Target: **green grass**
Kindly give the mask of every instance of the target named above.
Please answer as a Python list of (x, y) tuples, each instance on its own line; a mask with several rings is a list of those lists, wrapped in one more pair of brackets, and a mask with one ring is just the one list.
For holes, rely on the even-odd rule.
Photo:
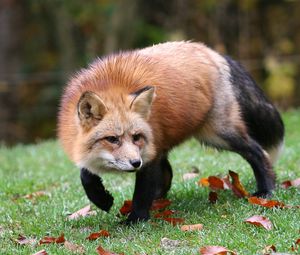
[[(130, 227), (119, 225), (121, 218), (117, 216), (118, 210), (125, 199), (131, 199), (134, 183), (134, 175), (103, 175), (105, 185), (112, 193), (115, 199), (114, 206), (109, 214), (96, 209), (98, 215), (88, 217), (73, 221), (66, 220), (67, 215), (83, 207), (89, 203), (80, 184), (79, 172), (66, 157), (56, 141), (45, 142), (37, 145), (24, 146), (20, 145), (9, 149), (4, 147), (0, 147), (0, 254), (31, 254), (44, 248), (49, 254), (73, 254), (61, 245), (25, 246), (17, 245), (13, 240), (20, 234), (40, 240), (44, 235), (57, 236), (64, 232), (66, 240), (74, 243), (83, 245), (87, 254), (96, 254), (95, 249), (100, 243), (104, 248), (116, 253), (135, 254), (197, 254), (200, 247), (207, 245), (220, 245), (236, 251), (240, 254), (262, 254), (263, 247), (274, 244), (279, 252), (293, 253), (290, 248), (294, 241), (300, 237), (300, 209), (267, 209), (257, 206), (250, 205), (246, 200), (235, 198), (230, 191), (221, 192), (218, 202), (212, 206), (208, 201), (208, 190), (195, 184), (198, 179), (187, 181), (182, 181), (182, 175), (196, 167), (200, 170), (200, 176), (205, 177), (218, 174), (225, 175), (229, 169), (238, 172), (242, 182), (250, 192), (255, 190), (255, 184), (252, 171), (247, 163), (236, 154), (212, 150), (203, 148), (192, 140), (175, 149), (170, 156), (174, 172), (174, 178), (172, 188), (167, 197), (172, 201), (170, 208), (179, 211), (175, 216), (184, 218), (186, 224), (203, 223), (205, 228), (201, 231), (191, 232), (182, 232), (178, 226), (174, 227), (168, 223), (160, 220), (151, 220), (156, 224), (143, 223)], [(291, 111), (284, 114), (284, 121), (286, 125), (286, 140), (285, 149), (276, 167), (278, 184), (287, 179), (294, 179), (300, 176), (300, 111)], [(292, 188), (285, 190), (278, 188), (275, 193), (273, 198), (291, 205), (300, 205), (300, 188)], [(243, 222), (246, 218), (258, 213), (267, 217), (275, 224), (271, 232)], [(104, 228), (111, 233), (111, 237), (99, 239), (92, 242), (84, 239), (92, 232), (98, 231)], [(172, 249), (161, 248), (160, 242), (163, 237), (180, 241), (180, 245)], [(22, 198), (22, 196), (40, 190), (48, 191), (49, 196), (42, 196), (32, 200)]]

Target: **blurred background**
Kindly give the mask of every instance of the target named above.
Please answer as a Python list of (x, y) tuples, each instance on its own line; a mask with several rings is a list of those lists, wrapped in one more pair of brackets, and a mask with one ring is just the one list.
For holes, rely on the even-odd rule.
[(37, 142), (42, 139), (53, 138), (56, 134), (56, 116), (63, 87), (72, 73), (80, 68), (85, 66), (96, 57), (115, 51), (140, 47), (171, 40), (186, 40), (201, 41), (223, 54), (227, 54), (242, 62), (271, 99), (283, 110), (300, 106), (300, 0), (150, 0), (88, 0), (0, 0), (0, 142), (8, 144)]

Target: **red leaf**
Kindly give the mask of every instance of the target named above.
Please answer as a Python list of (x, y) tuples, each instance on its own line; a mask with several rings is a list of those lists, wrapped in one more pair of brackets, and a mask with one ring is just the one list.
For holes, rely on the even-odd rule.
[(40, 244), (48, 244), (55, 243), (59, 244), (60, 243), (64, 243), (65, 241), (64, 234), (60, 234), (62, 235), (56, 238), (57, 237), (51, 237), (47, 236), (40, 240), (39, 243)]
[(237, 197), (241, 198), (249, 196), (249, 194), (245, 189), (241, 183), (239, 179), (239, 178), (238, 174), (230, 170), (229, 171), (229, 175), (231, 176), (232, 180), (232, 186), (231, 188), (234, 193)]
[(174, 212), (173, 210), (165, 210), (165, 211), (158, 213), (157, 212), (154, 216), (154, 218), (162, 218), (167, 217), (175, 213)]
[(36, 253), (32, 254), (33, 255), (48, 255), (48, 254), (44, 249), (42, 250), (41, 250)]
[(202, 230), (203, 228), (203, 224), (195, 224), (191, 225), (182, 225), (181, 227), (181, 231), (191, 231)]
[(200, 254), (205, 255), (227, 255), (225, 254), (229, 253), (233, 255), (236, 255), (236, 253), (227, 249), (227, 248), (220, 246), (205, 246), (200, 249)]
[(98, 246), (96, 250), (99, 255), (124, 255), (124, 253), (119, 254), (115, 253), (113, 253), (109, 251), (104, 250), (101, 246)]
[(80, 217), (85, 217), (90, 215), (94, 215), (95, 213), (95, 211), (90, 211), (91, 207), (92, 206), (88, 205), (83, 208), (75, 212), (67, 217), (67, 218), (71, 220), (78, 219)]
[(295, 187), (296, 187), (300, 186), (300, 178), (298, 178), (294, 180), (289, 180), (282, 182), (281, 186), (284, 188), (288, 188), (292, 186)]
[(224, 189), (227, 187), (223, 184), (225, 184), (223, 180), (218, 177), (214, 176), (209, 176), (208, 178), (209, 186), (211, 189), (216, 190), (220, 189)]
[(178, 224), (184, 223), (184, 219), (180, 218), (164, 218), (162, 219), (170, 223), (174, 226)]
[(101, 230), (100, 232), (95, 232), (90, 234), (86, 239), (91, 241), (94, 240), (98, 239), (100, 237), (108, 237), (110, 236), (109, 232), (105, 230)]
[(245, 222), (258, 226), (261, 226), (268, 230), (271, 230), (273, 226), (272, 227), (272, 222), (268, 219), (266, 217), (258, 215), (255, 215), (245, 220)]
[(271, 208), (276, 207), (283, 208), (286, 206), (283, 203), (276, 200), (269, 200), (261, 198), (260, 198), (253, 196), (248, 198), (248, 202), (252, 204), (256, 204), (261, 206)]
[(119, 211), (122, 215), (126, 215), (130, 213), (132, 210), (132, 200), (126, 200), (123, 205), (120, 209)]
[(171, 204), (171, 201), (167, 199), (157, 199), (159, 200), (154, 200), (153, 202), (150, 210), (158, 210), (165, 209), (167, 207)]
[(218, 198), (218, 196), (217, 192), (211, 191), (209, 193), (209, 199), (210, 203), (215, 204)]

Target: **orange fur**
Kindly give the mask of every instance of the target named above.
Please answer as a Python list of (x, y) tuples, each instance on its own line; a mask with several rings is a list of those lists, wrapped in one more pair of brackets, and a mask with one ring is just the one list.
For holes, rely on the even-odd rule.
[[(210, 113), (214, 104), (215, 94), (220, 76), (220, 66), (221, 56), (214, 52), (203, 44), (186, 42), (174, 42), (161, 44), (140, 50), (119, 53), (102, 59), (98, 59), (87, 68), (82, 70), (70, 80), (64, 92), (58, 119), (58, 136), (66, 152), (73, 161), (78, 162), (81, 158), (81, 154), (87, 151), (87, 147), (82, 146), (95, 130), (84, 131), (80, 126), (77, 111), (77, 104), (82, 94), (86, 91), (94, 92), (101, 97), (108, 110), (108, 114), (113, 114), (115, 123), (128, 121), (127, 115), (130, 110), (130, 103), (128, 95), (148, 85), (155, 87), (155, 96), (151, 109), (151, 113), (147, 121), (151, 128), (150, 132), (154, 140), (153, 148), (149, 152), (149, 160), (162, 153), (166, 152), (192, 135), (205, 136), (208, 131), (213, 133), (213, 129), (209, 128)], [(235, 104), (228, 109), (233, 115), (232, 119), (236, 118), (236, 124), (241, 130), (245, 129), (240, 121), (238, 106)], [(111, 123), (103, 123), (98, 125), (106, 125), (105, 130), (109, 133)], [(136, 114), (131, 119), (139, 118)]]

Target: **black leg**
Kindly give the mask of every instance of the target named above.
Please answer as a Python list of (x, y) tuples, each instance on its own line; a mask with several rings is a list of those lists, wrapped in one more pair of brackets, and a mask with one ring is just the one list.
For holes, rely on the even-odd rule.
[[(140, 221), (145, 221), (149, 219), (149, 211), (153, 201), (158, 195), (164, 195), (161, 193), (166, 193), (166, 188), (162, 189), (161, 187), (164, 183), (164, 175), (166, 176), (168, 175), (163, 172), (167, 173), (170, 169), (168, 164), (165, 160), (162, 165), (162, 158), (156, 159), (146, 165), (136, 173), (136, 180), (134, 193), (133, 198), (133, 206), (132, 211), (125, 222), (127, 224), (134, 223)], [(167, 166), (167, 171), (162, 171), (161, 165)]]
[(249, 162), (254, 172), (257, 184), (257, 192), (253, 195), (260, 196), (267, 196), (271, 195), (272, 191), (275, 187), (275, 174), (272, 168), (272, 166), (268, 158), (265, 154), (261, 146), (255, 141), (249, 137), (245, 138), (241, 137), (230, 136), (222, 136), (230, 145), (232, 150), (238, 153)]
[(161, 159), (160, 164), (161, 178), (157, 181), (161, 182), (158, 185), (155, 195), (155, 199), (158, 199), (166, 197), (167, 193), (169, 190), (170, 189), (173, 175), (172, 172), (172, 168), (167, 158), (165, 157)]
[(98, 207), (103, 210), (108, 212), (110, 209), (113, 203), (113, 198), (110, 193), (106, 190), (105, 189), (103, 185), (102, 180), (99, 176), (93, 174), (86, 169), (82, 168), (80, 176), (82, 184), (87, 196), (91, 202), (92, 202)]

